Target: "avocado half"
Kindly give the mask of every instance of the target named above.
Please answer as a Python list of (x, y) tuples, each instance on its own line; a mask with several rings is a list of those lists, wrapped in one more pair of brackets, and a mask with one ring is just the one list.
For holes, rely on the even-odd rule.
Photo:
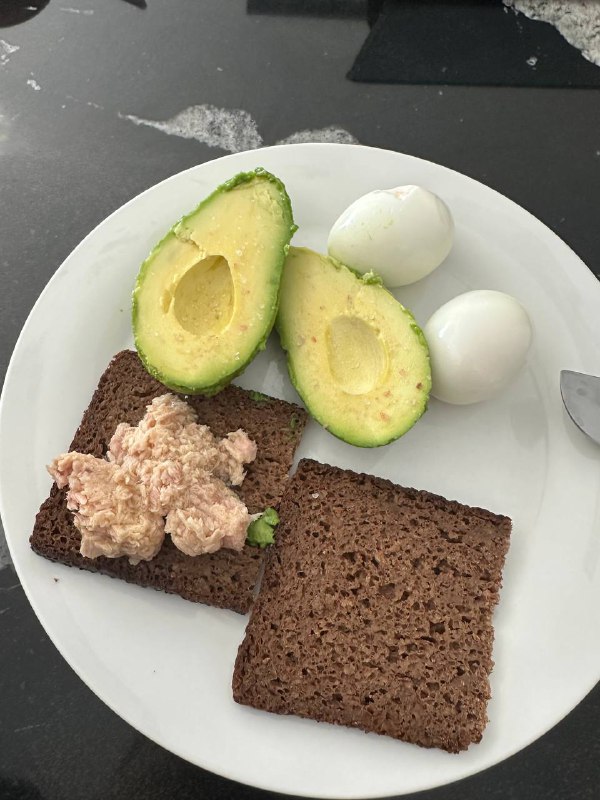
[(407, 432), (426, 410), (431, 384), (429, 353), (425, 338), (410, 311), (401, 305), (374, 274), (360, 275), (336, 260), (304, 248), (291, 247), (284, 267), (279, 310), (276, 324), (282, 345), (287, 354), (290, 378), (312, 416), (335, 436), (353, 445), (371, 447), (387, 444)]
[(191, 212), (180, 220), (154, 248), (140, 268), (133, 293), (132, 321), (136, 348), (145, 367), (157, 380), (175, 391), (190, 394), (216, 394), (248, 365), (265, 343), (276, 319), (282, 270), (292, 236), (295, 230), (290, 200), (282, 181), (260, 167), (253, 171), (239, 174), (220, 186)]

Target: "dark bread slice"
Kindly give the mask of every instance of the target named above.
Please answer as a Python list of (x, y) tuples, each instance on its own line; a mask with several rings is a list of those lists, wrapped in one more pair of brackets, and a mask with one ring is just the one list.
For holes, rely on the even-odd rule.
[(382, 479), (302, 459), (282, 499), (276, 543), (268, 555), (260, 591), (237, 656), (233, 680), (233, 694), (235, 701), (280, 714), (290, 714), (364, 729), (425, 746), (457, 752), (480, 740), (486, 723), (493, 640), (492, 611), (498, 600), (502, 570), (511, 530), (511, 519), (447, 500), (427, 492), (403, 488)]
[[(240, 553), (224, 549), (212, 555), (190, 557), (175, 548), (168, 536), (157, 557), (132, 567), (127, 558), (85, 558), (79, 554), (80, 535), (66, 506), (66, 490), (59, 490), (54, 483), (50, 495), (38, 512), (30, 542), (33, 550), (51, 560), (120, 578), (129, 582), (177, 594), (186, 599), (245, 613), (249, 610), (264, 554), (259, 548), (246, 547)], [(200, 423), (207, 424), (218, 437), (242, 427), (258, 445), (257, 459), (249, 467), (240, 493), (251, 513), (257, 513), (269, 506), (278, 506), (288, 479), (288, 474), (307, 419), (306, 411), (292, 404), (230, 386), (214, 397), (187, 397), (187, 402), (196, 410)], [(102, 376), (69, 449), (101, 456), (106, 453), (109, 441), (119, 422), (138, 423), (152, 399), (169, 391), (148, 374), (134, 351), (122, 351), (114, 357)]]

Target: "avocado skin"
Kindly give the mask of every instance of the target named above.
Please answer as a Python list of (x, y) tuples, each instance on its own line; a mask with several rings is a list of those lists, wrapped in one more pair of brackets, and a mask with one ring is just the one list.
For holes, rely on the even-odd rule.
[[(180, 218), (154, 247), (141, 266), (132, 293), (132, 325), (136, 350), (142, 363), (149, 374), (169, 389), (181, 394), (213, 396), (222, 390), (237, 376), (242, 373), (260, 351), (265, 349), (267, 340), (274, 325), (277, 315), (282, 271), (289, 249), (289, 242), (298, 227), (294, 222), (291, 202), (284, 184), (279, 178), (260, 166), (251, 171), (240, 172), (220, 185), (191, 211)], [(279, 194), (289, 233), (288, 242), (283, 248), (279, 264), (275, 265), (273, 273), (278, 283), (276, 301), (271, 308), (271, 314), (264, 337), (260, 340), (248, 359), (235, 370), (229, 373), (218, 382), (210, 386), (200, 386), (192, 384), (181, 385), (172, 381), (149, 362), (140, 346), (137, 335), (138, 296), (143, 284), (146, 272), (155, 255), (170, 237), (176, 237), (178, 229), (207, 205), (218, 195), (231, 191), (241, 184), (248, 183), (257, 178), (264, 179), (275, 185)]]
[[(289, 354), (289, 347), (283, 329), (281, 314), (276, 319), (275, 328), (279, 337), (281, 346), (286, 355), (286, 362), (288, 374), (291, 382), (311, 416), (326, 430), (338, 439), (354, 446), (369, 449), (384, 446), (397, 440), (413, 427), (428, 409), (429, 394), (431, 389), (431, 374), (426, 382), (426, 389), (423, 394), (424, 399), (422, 407), (404, 428), (400, 427), (387, 439), (374, 442), (370, 439), (361, 439), (357, 437), (350, 437), (346, 434), (334, 429), (315, 410), (310, 398), (304, 390), (296, 375), (292, 361)], [(342, 270), (350, 272), (362, 283), (366, 285), (377, 285), (390, 296), (395, 297), (384, 285), (382, 280), (376, 272), (361, 273), (331, 256), (323, 256), (337, 271)], [(426, 354), (429, 364), (429, 347), (424, 334), (411, 311), (402, 304), (398, 303), (402, 312), (410, 320), (410, 327), (418, 339)], [(294, 247), (295, 251), (309, 249)]]

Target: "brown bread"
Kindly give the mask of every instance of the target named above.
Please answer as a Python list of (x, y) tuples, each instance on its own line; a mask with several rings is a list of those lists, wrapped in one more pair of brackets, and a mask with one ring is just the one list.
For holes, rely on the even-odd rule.
[(237, 702), (274, 712), (361, 728), (425, 746), (457, 752), (480, 740), (487, 721), (486, 707), (490, 694), (493, 637), (492, 612), (498, 600), (503, 565), (511, 531), (511, 519), (477, 508), (472, 508), (426, 492), (398, 487), (388, 481), (303, 459), (282, 500), (276, 543), (267, 557), (264, 578), (234, 667), (233, 694)]
[[(175, 548), (168, 537), (157, 556), (150, 561), (131, 566), (127, 558), (84, 558), (79, 554), (80, 536), (66, 507), (66, 491), (54, 487), (38, 513), (30, 542), (34, 551), (54, 561), (123, 579), (129, 582), (177, 594), (186, 599), (245, 613), (249, 610), (265, 551), (246, 546), (241, 553), (223, 549), (212, 555), (189, 557)], [(231, 386), (212, 398), (196, 397), (185, 398), (198, 414), (199, 422), (208, 425), (218, 437), (242, 427), (258, 445), (257, 459), (249, 467), (240, 493), (252, 514), (271, 506), (278, 506), (288, 479), (288, 474), (307, 419), (306, 412), (295, 405)], [(134, 351), (123, 351), (114, 357), (104, 374), (71, 444), (70, 449), (99, 456), (105, 454), (111, 437), (120, 422), (138, 424), (151, 400), (168, 391), (147, 373)]]

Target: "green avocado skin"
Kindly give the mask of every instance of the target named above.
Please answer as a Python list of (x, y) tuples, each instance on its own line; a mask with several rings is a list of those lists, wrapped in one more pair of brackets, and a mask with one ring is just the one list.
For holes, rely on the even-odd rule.
[[(289, 249), (289, 243), (298, 226), (294, 223), (291, 202), (283, 182), (262, 167), (258, 167), (251, 171), (240, 172), (219, 186), (190, 212), (177, 221), (161, 240), (154, 247), (140, 268), (132, 294), (132, 323), (135, 346), (141, 361), (149, 374), (169, 389), (181, 394), (213, 396), (222, 390), (237, 376), (242, 373), (260, 351), (265, 349), (267, 340), (277, 318), (282, 271)], [(280, 258), (273, 264), (272, 282), (277, 284), (276, 300), (269, 309), (271, 313), (266, 323), (265, 333), (247, 360), (212, 385), (196, 385), (192, 383), (184, 385), (175, 382), (155, 368), (148, 360), (138, 340), (137, 331), (138, 297), (142, 289), (146, 273), (154, 257), (168, 238), (177, 235), (178, 229), (205, 207), (217, 196), (231, 191), (242, 184), (250, 182), (257, 179), (268, 181), (276, 186), (285, 220), (285, 243), (281, 250)]]
[[(279, 314), (275, 323), (275, 328), (278, 334), (281, 346), (285, 353), (287, 369), (291, 382), (301, 399), (310, 415), (331, 434), (342, 441), (357, 447), (368, 449), (384, 446), (397, 440), (411, 429), (427, 410), (428, 406), (429, 393), (431, 388), (431, 376), (425, 379), (426, 388), (422, 405), (406, 425), (395, 429), (392, 435), (383, 441), (380, 437), (375, 442), (372, 438), (349, 435), (343, 424), (337, 427), (325, 420), (315, 410), (310, 396), (296, 376), (292, 359), (290, 355), (284, 322)], [(326, 259), (335, 270), (346, 270), (351, 273), (362, 283), (366, 285), (378, 285), (386, 293), (393, 296), (384, 285), (380, 276), (373, 272), (363, 274), (349, 267), (331, 256), (327, 256)], [(426, 354), (429, 364), (429, 347), (424, 334), (411, 311), (399, 303), (399, 307), (402, 313), (408, 317), (412, 330)]]

